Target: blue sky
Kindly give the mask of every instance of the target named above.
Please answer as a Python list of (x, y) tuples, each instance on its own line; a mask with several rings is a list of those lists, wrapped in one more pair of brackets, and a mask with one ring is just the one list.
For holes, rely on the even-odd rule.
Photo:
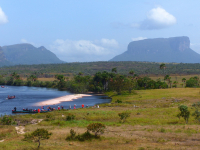
[(200, 12), (199, 8), (200, 4), (200, 0), (187, 1), (189, 0), (139, 0), (135, 1), (131, 0), (94, 0), (36, 0), (0, 0), (0, 46), (10, 45), (22, 43), (30, 43), (37, 47), (44, 46), (58, 56), (62, 60), (69, 62), (79, 62), (102, 61), (106, 61), (127, 50), (127, 47), (130, 42), (134, 40), (139, 40), (147, 38), (157, 38), (161, 37), (165, 38), (179, 36), (189, 36), (191, 43), (191, 48), (200, 54)]

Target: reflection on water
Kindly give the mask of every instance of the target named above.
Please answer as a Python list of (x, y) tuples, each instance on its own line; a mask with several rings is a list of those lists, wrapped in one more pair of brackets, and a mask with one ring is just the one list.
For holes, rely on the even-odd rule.
[[(14, 86), (7, 86), (4, 88), (0, 88), (0, 115), (9, 114), (11, 114), (12, 109), (17, 106), (17, 110), (22, 110), (23, 108), (36, 109), (39, 107), (33, 106), (36, 103), (63, 96), (67, 95), (71, 95), (71, 93), (64, 91), (59, 91), (56, 89), (42, 88), (38, 87)], [(64, 102), (61, 103), (56, 105), (47, 105), (49, 106), (57, 108), (59, 106), (64, 106), (65, 109), (68, 109), (71, 104), (72, 109), (74, 104), (78, 105), (77, 106), (76, 108), (80, 108), (82, 104), (90, 106), (93, 106), (97, 104), (103, 103), (107, 103), (111, 101), (111, 99), (106, 96), (102, 95), (93, 95), (91, 96), (85, 97), (77, 99), (72, 101)], [(14, 99), (7, 99), (8, 95), (11, 96), (15, 95), (17, 97)], [(45, 108), (47, 107), (46, 105)]]

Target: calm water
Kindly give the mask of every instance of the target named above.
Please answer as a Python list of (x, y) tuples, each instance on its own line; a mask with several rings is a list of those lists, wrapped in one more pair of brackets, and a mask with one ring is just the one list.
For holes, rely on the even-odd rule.
[[(17, 107), (17, 110), (21, 110), (24, 108), (35, 109), (39, 108), (37, 106), (33, 106), (35, 103), (55, 98), (67, 95), (71, 95), (71, 93), (64, 91), (59, 91), (56, 89), (42, 88), (38, 87), (16, 86), (5, 86), (5, 88), (0, 88), (0, 115), (8, 114), (12, 114), (11, 110), (15, 107)], [(77, 106), (76, 108), (80, 108), (82, 104), (90, 106), (93, 106), (97, 104), (103, 103), (107, 103), (111, 101), (111, 99), (108, 99), (107, 96), (103, 96), (93, 95), (92, 96), (88, 96), (71, 101), (67, 102), (63, 102), (59, 104), (55, 105), (48, 105), (57, 108), (57, 106), (64, 106), (65, 109), (68, 109), (71, 104), (72, 109), (74, 104), (78, 105)], [(17, 97), (14, 99), (7, 99), (7, 95), (11, 96), (15, 95)]]

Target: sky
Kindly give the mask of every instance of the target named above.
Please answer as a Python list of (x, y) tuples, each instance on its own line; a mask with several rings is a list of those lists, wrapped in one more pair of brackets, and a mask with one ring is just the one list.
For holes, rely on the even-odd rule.
[(29, 43), (37, 47), (43, 46), (54, 53), (60, 59), (67, 62), (82, 62), (103, 61), (107, 61), (120, 54), (126, 51), (127, 47), (130, 42), (150, 38), (165, 38), (181, 36), (188, 36), (190, 39), (190, 45), (192, 49), (198, 53), (200, 53), (200, 0), (194, 0), (190, 1), (186, 0), (116, 0), (40, 0), (0, 0), (0, 46), (10, 45), (24, 43)]

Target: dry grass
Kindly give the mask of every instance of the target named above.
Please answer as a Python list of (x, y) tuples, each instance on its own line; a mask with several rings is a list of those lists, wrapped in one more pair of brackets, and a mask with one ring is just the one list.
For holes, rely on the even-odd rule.
[[(38, 124), (30, 124), (25, 126), (25, 132), (29, 133), (39, 128), (45, 128), (54, 134), (49, 139), (41, 142), (41, 149), (48, 149), (52, 150), (59, 149), (70, 149), (75, 150), (82, 149), (86, 150), (95, 149), (108, 149), (121, 150), (134, 149), (138, 150), (147, 149), (151, 150), (160, 149), (200, 149), (200, 129), (199, 125), (195, 120), (193, 116), (191, 116), (187, 125), (186, 126), (183, 117), (179, 120), (176, 116), (179, 111), (177, 107), (181, 104), (189, 106), (191, 113), (195, 110), (191, 109), (192, 103), (199, 101), (200, 96), (199, 89), (189, 88), (176, 88), (172, 89), (142, 90), (136, 92), (136, 94), (128, 95), (113, 96), (112, 104), (100, 105), (99, 109), (95, 108), (70, 110), (71, 111), (59, 111), (51, 112), (54, 116), (56, 120), (50, 121), (43, 121)], [(30, 143), (22, 140), (24, 136), (16, 134), (13, 126), (3, 126), (0, 130), (4, 135), (2, 139), (6, 140), (0, 144), (0, 149), (7, 149), (11, 150), (17, 149), (21, 150), (30, 149), (36, 149), (37, 145), (36, 143)], [(79, 134), (84, 133), (88, 124), (93, 122), (100, 122), (106, 124), (106, 130), (101, 139), (99, 140), (95, 140), (82, 142), (76, 141), (66, 141), (65, 139), (68, 134), (69, 136), (70, 129), (74, 129)], [(34, 115), (30, 115), (16, 116), (16, 118), (20, 118), (25, 120), (36, 119), (45, 119), (45, 114), (36, 114)], [(131, 111), (131, 115), (124, 124), (121, 123), (117, 114), (124, 111)], [(63, 115), (65, 116), (69, 113), (76, 115), (76, 121), (65, 121), (65, 118), (61, 117)], [(122, 104), (118, 104), (114, 103), (117, 99), (122, 100)], [(10, 132), (9, 136), (4, 133)], [(108, 94), (113, 95), (113, 93), (109, 93)]]

